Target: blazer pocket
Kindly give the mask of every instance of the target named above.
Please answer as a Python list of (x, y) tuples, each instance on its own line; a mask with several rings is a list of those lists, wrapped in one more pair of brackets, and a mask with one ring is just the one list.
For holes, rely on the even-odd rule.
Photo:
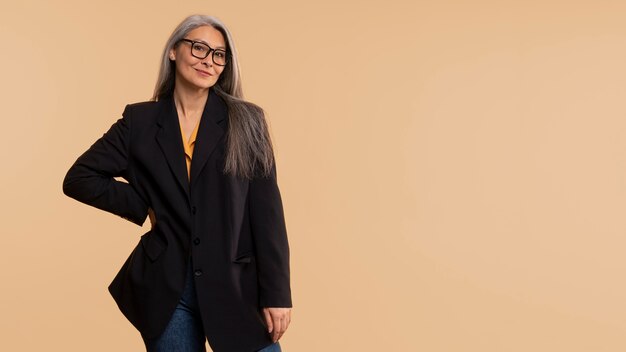
[(247, 252), (240, 254), (236, 255), (235, 259), (233, 259), (233, 262), (236, 263), (250, 263), (254, 257), (254, 254), (251, 252)]
[(166, 246), (158, 236), (153, 232), (155, 231), (151, 230), (141, 236), (141, 243), (145, 253), (150, 260), (152, 262), (156, 261), (161, 254), (166, 248)]

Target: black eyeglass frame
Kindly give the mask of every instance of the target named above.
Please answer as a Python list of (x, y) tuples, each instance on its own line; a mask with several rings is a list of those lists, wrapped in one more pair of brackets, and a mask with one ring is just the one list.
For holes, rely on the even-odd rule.
[[(192, 56), (200, 59), (204, 59), (209, 56), (210, 53), (211, 55), (211, 59), (213, 63), (219, 66), (226, 66), (230, 60), (230, 54), (228, 51), (221, 49), (216, 49), (212, 48), (207, 44), (203, 42), (199, 41), (189, 40), (191, 39), (180, 39), (179, 42), (184, 41), (190, 43), (190, 52)], [(195, 44), (200, 44), (209, 48), (209, 49), (204, 57), (194, 55), (193, 50)], [(225, 64), (223, 65), (216, 62), (214, 56), (216, 51), (224, 52)]]

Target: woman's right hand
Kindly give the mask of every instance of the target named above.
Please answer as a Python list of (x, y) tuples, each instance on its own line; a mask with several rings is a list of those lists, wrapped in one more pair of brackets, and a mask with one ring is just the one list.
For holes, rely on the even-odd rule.
[(151, 229), (155, 227), (154, 226), (156, 222), (155, 214), (153, 209), (151, 208), (149, 208), (148, 211), (149, 218), (151, 223)]

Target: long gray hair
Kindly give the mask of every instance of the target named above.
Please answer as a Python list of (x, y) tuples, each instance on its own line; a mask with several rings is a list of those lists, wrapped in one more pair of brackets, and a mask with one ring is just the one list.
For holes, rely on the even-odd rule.
[(175, 29), (167, 41), (162, 55), (159, 73), (152, 100), (157, 101), (162, 98), (173, 94), (174, 90), (176, 69), (175, 62), (169, 59), (169, 52), (192, 30), (198, 27), (208, 25), (220, 31), (226, 42), (226, 50), (230, 54), (228, 62), (213, 88), (214, 92), (224, 99), (228, 107), (229, 130), (227, 136), (227, 148), (225, 166), (223, 172), (239, 177), (249, 179), (255, 176), (267, 176), (271, 174), (274, 166), (274, 155), (268, 128), (263, 109), (255, 104), (244, 100), (237, 52), (230, 32), (220, 20), (213, 16), (199, 15), (193, 15), (184, 19)]

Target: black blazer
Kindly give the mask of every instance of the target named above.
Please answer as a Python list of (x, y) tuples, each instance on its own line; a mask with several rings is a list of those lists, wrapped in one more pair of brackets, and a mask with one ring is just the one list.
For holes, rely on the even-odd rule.
[[(156, 213), (156, 222), (152, 230), (144, 234), (109, 286), (109, 291), (128, 320), (146, 337), (155, 337), (163, 331), (180, 299), (184, 286), (185, 274), (191, 259), (204, 329), (211, 348), (217, 352), (255, 351), (272, 343), (261, 307), (292, 307), (290, 285), (289, 248), (281, 198), (277, 183), (275, 165), (270, 176), (246, 180), (223, 174), (228, 120), (227, 104), (211, 89), (201, 118), (188, 179), (183, 146), (176, 109), (171, 97), (154, 102), (144, 102), (127, 105), (121, 118), (71, 166), (63, 182), (63, 193), (79, 201), (120, 216), (140, 226), (144, 223), (150, 206)], [(122, 176), (128, 183), (113, 178)]]

